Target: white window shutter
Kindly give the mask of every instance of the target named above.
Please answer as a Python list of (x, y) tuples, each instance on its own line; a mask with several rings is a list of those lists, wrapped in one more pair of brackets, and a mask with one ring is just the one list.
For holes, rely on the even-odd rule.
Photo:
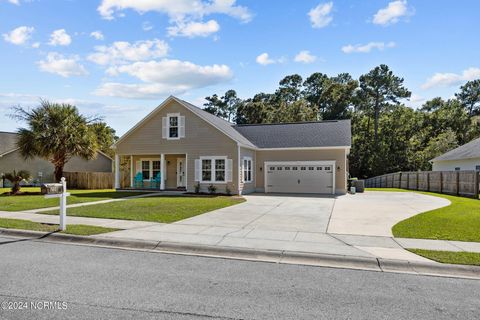
[(232, 182), (233, 178), (232, 170), (233, 166), (233, 162), (232, 159), (227, 159), (226, 164), (226, 181), (228, 182)]
[(200, 176), (201, 164), (200, 159), (195, 159), (195, 181), (200, 181)]
[(164, 139), (168, 138), (168, 119), (167, 117), (163, 117), (162, 120), (162, 138)]
[(179, 119), (179, 138), (184, 138), (185, 136), (185, 116), (180, 116)]
[(135, 170), (136, 174), (140, 173), (142, 170), (142, 162), (140, 161), (136, 161), (136, 168)]

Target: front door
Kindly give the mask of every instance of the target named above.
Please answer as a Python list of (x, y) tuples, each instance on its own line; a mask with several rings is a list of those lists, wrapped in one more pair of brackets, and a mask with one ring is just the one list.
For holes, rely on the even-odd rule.
[(177, 158), (177, 187), (184, 187), (186, 186), (185, 175), (185, 158)]

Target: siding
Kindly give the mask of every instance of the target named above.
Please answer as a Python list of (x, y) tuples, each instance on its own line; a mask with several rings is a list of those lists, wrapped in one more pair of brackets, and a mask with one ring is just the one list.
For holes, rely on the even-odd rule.
[[(210, 124), (199, 117), (175, 101), (172, 101), (160, 110), (151, 118), (139, 127), (117, 144), (116, 149), (117, 154), (122, 155), (148, 156), (157, 157), (162, 153), (167, 154), (186, 154), (187, 160), (187, 191), (193, 191), (196, 183), (194, 180), (195, 174), (195, 169), (194, 160), (202, 156), (225, 156), (233, 160), (232, 177), (232, 182), (227, 184), (217, 184), (217, 192), (225, 192), (227, 185), (233, 194), (238, 192), (238, 170), (235, 170), (238, 164), (237, 155), (237, 143), (228, 137)], [(162, 139), (162, 117), (166, 117), (168, 113), (180, 113), (180, 115), (185, 116), (185, 138), (177, 140), (172, 140)], [(167, 164), (167, 187), (172, 184), (170, 177), (174, 169), (169, 168)], [(201, 191), (207, 191), (209, 183), (201, 184)]]
[[(0, 173), (10, 172), (14, 170), (26, 170), (30, 172), (33, 180), (37, 180), (42, 183), (47, 182), (53, 182), (54, 180), (53, 174), (54, 170), (54, 166), (48, 161), (37, 157), (33, 159), (24, 160), (18, 151), (15, 151), (0, 158)], [(77, 172), (112, 172), (112, 161), (103, 155), (99, 154), (96, 159), (87, 161), (87, 160), (77, 157), (73, 157), (64, 167), (64, 171)], [(39, 172), (42, 172), (42, 178), (39, 177)]]
[(460, 167), (460, 170), (476, 170), (476, 166), (480, 166), (480, 158), (474, 158), (472, 159), (456, 160), (434, 161), (432, 165), (432, 171), (454, 171), (456, 167)]
[(345, 149), (327, 149), (323, 150), (289, 150), (267, 151), (256, 151), (256, 161), (255, 165), (256, 169), (256, 190), (263, 192), (264, 190), (264, 162), (267, 161), (330, 161), (336, 161), (336, 168), (335, 183), (336, 193), (343, 194), (341, 193), (346, 193), (346, 160)]

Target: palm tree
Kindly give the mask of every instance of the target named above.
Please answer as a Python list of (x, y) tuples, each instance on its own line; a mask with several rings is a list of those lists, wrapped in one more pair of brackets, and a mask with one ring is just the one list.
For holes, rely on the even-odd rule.
[(17, 172), (14, 169), (13, 172), (4, 174), (4, 178), (8, 180), (12, 183), (11, 192), (11, 194), (17, 194), (20, 190), (20, 183), (21, 181), (30, 179), (31, 176), (29, 172), (25, 170), (21, 170)]
[(28, 128), (22, 128), (17, 131), (19, 137), (17, 144), (21, 154), (26, 159), (33, 158), (38, 156), (47, 160), (53, 163), (55, 180), (59, 182), (63, 174), (63, 169), (66, 163), (74, 156), (79, 156), (87, 160), (95, 158), (98, 150), (98, 140), (91, 126), (99, 120), (98, 118), (89, 119), (81, 115), (75, 106), (68, 104), (59, 104), (41, 100), (40, 106), (31, 110), (26, 110), (20, 107), (14, 107), (14, 114), (12, 117), (26, 122)]

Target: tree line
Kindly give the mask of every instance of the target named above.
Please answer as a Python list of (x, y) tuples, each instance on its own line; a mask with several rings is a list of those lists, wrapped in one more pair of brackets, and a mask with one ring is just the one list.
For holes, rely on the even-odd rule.
[(430, 159), (480, 136), (480, 79), (471, 81), (460, 87), (454, 97), (446, 100), (439, 97), (426, 101), (419, 109), (407, 106), (412, 93), (404, 86), (404, 79), (394, 74), (387, 65), (382, 64), (356, 79), (346, 72), (332, 77), (319, 72), (314, 73), (304, 79), (298, 74), (288, 75), (279, 82), (278, 89), (273, 93), (257, 93), (252, 98), (240, 99), (235, 90), (229, 90), (220, 96), (216, 94), (206, 97), (205, 110), (236, 124), (252, 124), (351, 119), (352, 123), (352, 148), (349, 158), (351, 175), (362, 178), (398, 171), (431, 170)]

